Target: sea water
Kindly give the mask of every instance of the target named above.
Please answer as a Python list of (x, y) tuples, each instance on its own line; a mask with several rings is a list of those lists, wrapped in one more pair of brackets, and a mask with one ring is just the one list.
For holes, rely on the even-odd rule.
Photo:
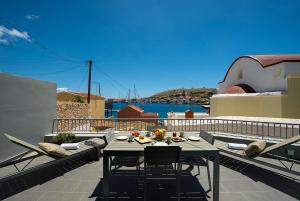
[[(143, 104), (139, 103), (135, 103), (131, 104), (134, 105), (144, 110), (144, 112), (147, 112), (158, 113), (160, 118), (167, 118), (167, 113), (170, 112), (184, 112), (187, 110), (191, 110), (194, 112), (207, 112), (207, 109), (202, 108), (201, 105), (191, 104), (169, 104), (151, 103), (147, 103)], [(114, 103), (113, 106), (113, 110), (120, 110), (129, 105), (126, 103)], [(113, 112), (113, 117), (117, 117), (117, 112)]]

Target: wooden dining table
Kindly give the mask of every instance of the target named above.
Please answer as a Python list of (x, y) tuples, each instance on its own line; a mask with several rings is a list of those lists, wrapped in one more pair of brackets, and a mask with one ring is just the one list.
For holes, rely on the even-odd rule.
[[(213, 201), (219, 201), (219, 168), (220, 170), (219, 163), (219, 150), (215, 147), (203, 139), (199, 137), (199, 134), (193, 133), (185, 133), (185, 141), (179, 142), (173, 142), (168, 146), (181, 146), (181, 154), (185, 156), (192, 156), (209, 157), (213, 162)], [(155, 140), (153, 142), (145, 144), (141, 144), (135, 141), (129, 143), (127, 140), (121, 141), (114, 138), (103, 150), (103, 194), (104, 200), (107, 200), (109, 195), (109, 157), (114, 156), (142, 156), (144, 153), (144, 148), (147, 146), (154, 146)], [(201, 139), (198, 141), (193, 141), (188, 139), (189, 136), (197, 136)], [(119, 133), (116, 137), (125, 135), (129, 136), (132, 134), (129, 132)], [(173, 133), (167, 133), (170, 137)]]

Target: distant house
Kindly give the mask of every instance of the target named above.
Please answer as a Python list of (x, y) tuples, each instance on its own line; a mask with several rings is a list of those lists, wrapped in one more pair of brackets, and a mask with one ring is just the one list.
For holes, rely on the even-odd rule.
[(188, 119), (193, 119), (194, 117), (194, 112), (192, 110), (189, 110), (185, 111), (185, 118)]
[(250, 116), (267, 117), (290, 118), (300, 118), (300, 94), (299, 90), (300, 86), (300, 55), (256, 55), (254, 56), (243, 56), (236, 59), (229, 68), (223, 80), (219, 84), (218, 94), (214, 95), (211, 99), (211, 116)]
[(118, 112), (118, 118), (149, 118), (148, 120), (144, 120), (142, 121), (158, 123), (158, 114), (156, 113), (145, 113), (143, 112), (145, 111), (138, 107), (133, 105), (129, 105)]

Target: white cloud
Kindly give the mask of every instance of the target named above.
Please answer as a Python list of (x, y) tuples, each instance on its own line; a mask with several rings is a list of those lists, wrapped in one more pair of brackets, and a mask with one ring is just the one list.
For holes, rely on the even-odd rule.
[(21, 39), (25, 40), (29, 42), (31, 42), (31, 40), (29, 34), (25, 31), (20, 31), (14, 28), (9, 29), (2, 25), (0, 25), (0, 44), (7, 44), (12, 41), (14, 40)]
[(0, 37), (0, 44), (8, 44), (8, 41), (5, 39), (1, 39)]
[(25, 17), (30, 20), (36, 20), (40, 18), (40, 16), (31, 14), (27, 15)]
[(62, 88), (57, 88), (57, 92), (65, 92), (69, 91), (69, 89), (65, 87), (60, 87)]

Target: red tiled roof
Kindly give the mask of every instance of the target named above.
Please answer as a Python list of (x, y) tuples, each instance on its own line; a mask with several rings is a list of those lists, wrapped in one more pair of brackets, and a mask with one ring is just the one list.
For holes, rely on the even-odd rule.
[(271, 66), (277, 64), (284, 62), (300, 62), (300, 54), (295, 54), (293, 55), (260, 55), (246, 56), (242, 56), (236, 59), (231, 65), (228, 69), (223, 81), (222, 81), (218, 83), (221, 83), (225, 81), (228, 74), (233, 65), (240, 59), (243, 58), (250, 58), (258, 62), (262, 68), (266, 68)]
[(300, 62), (300, 54), (298, 55), (258, 55), (250, 56), (248, 57), (252, 58), (261, 64), (262, 67), (265, 68), (270, 66), (276, 64), (284, 62)]
[(127, 106), (141, 113), (145, 111), (143, 110), (142, 109), (138, 107), (133, 105), (131, 105)]
[(238, 85), (232, 86), (228, 88), (224, 91), (224, 94), (233, 94), (248, 93), (255, 93), (255, 90), (251, 87), (248, 85), (244, 84), (240, 84)]

